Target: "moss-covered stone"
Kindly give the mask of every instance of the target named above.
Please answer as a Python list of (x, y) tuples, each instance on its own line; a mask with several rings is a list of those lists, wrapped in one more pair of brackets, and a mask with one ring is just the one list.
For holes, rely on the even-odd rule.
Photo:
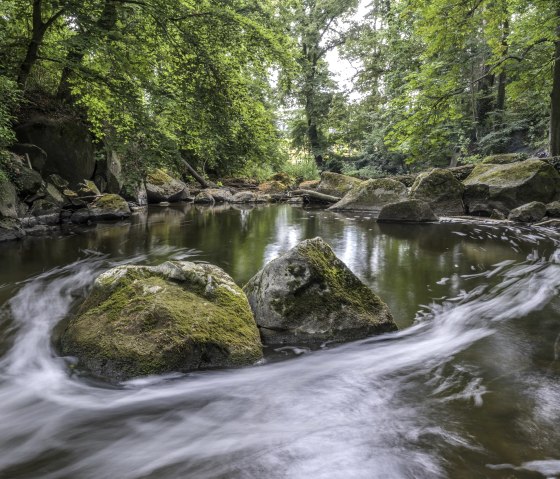
[(60, 347), (63, 354), (77, 356), (83, 366), (98, 375), (120, 380), (138, 376), (178, 371), (183, 372), (200, 369), (249, 365), (260, 359), (262, 354), (258, 331), (245, 295), (227, 274), (214, 265), (178, 262), (166, 262), (158, 267), (136, 266), (121, 266), (108, 271), (97, 278), (92, 291), (74, 318), (70, 320), (60, 339)]
[(382, 207), (387, 204), (394, 203), (407, 199), (407, 189), (403, 183), (390, 179), (374, 179), (362, 182), (353, 187), (341, 200), (333, 205), (330, 209), (335, 210), (354, 210), (371, 212), (374, 216), (378, 215)]
[(345, 196), (350, 190), (362, 183), (360, 179), (344, 175), (331, 172), (323, 172), (321, 175), (321, 179), (319, 184), (317, 187), (317, 191), (321, 193), (341, 198)]
[(293, 185), (294, 183), (294, 178), (293, 178), (288, 174), (283, 172), (279, 172), (271, 176), (268, 180), (270, 182), (278, 182), (282, 184), (287, 188)]
[(288, 188), (285, 184), (279, 181), (273, 181), (268, 181), (263, 183), (259, 185), (258, 189), (261, 193), (268, 194), (281, 194), (286, 192)]
[(253, 203), (257, 202), (257, 195), (254, 193), (250, 191), (242, 191), (235, 194), (232, 199), (232, 203)]
[(210, 188), (205, 191), (210, 194), (216, 203), (231, 203), (233, 200), (233, 196), (228, 188)]
[(96, 197), (101, 195), (101, 193), (93, 181), (89, 180), (84, 180), (78, 185), (77, 194), (81, 199), (85, 199), (88, 201), (93, 201)]
[(411, 190), (411, 198), (429, 203), (434, 212), (439, 215), (445, 216), (464, 215), (463, 197), (464, 186), (458, 181), (450, 171), (442, 169), (434, 169), (429, 172), (422, 173), (416, 179)]
[(12, 218), (0, 218), (0, 242), (14, 240), (23, 238), (26, 234), (21, 225), (20, 221), (16, 219)]
[(312, 190), (317, 189), (317, 188), (320, 183), (318, 180), (311, 180), (309, 181), (305, 181), (301, 182), (298, 186), (298, 189), (303, 189)]
[(543, 219), (545, 215), (547, 210), (546, 205), (540, 202), (531, 202), (520, 207), (516, 208), (510, 212), (508, 219), (512, 221), (520, 222), (525, 223), (532, 223), (537, 222)]
[(129, 217), (131, 215), (131, 211), (126, 201), (121, 196), (113, 194), (107, 194), (99, 197), (94, 201), (88, 205), (88, 210), (92, 220), (106, 220), (121, 219)]
[(377, 220), (379, 222), (415, 223), (432, 222), (437, 222), (438, 218), (428, 203), (418, 200), (408, 200), (403, 202), (389, 204), (382, 207)]
[(195, 196), (194, 201), (194, 203), (199, 204), (214, 204), (215, 202), (214, 198), (211, 193), (205, 190), (203, 190)]
[(519, 162), (527, 159), (528, 158), (527, 154), (521, 153), (510, 153), (508, 154), (499, 154), (488, 156), (483, 159), (482, 164), (509, 164)]
[(183, 201), (189, 199), (189, 193), (188, 189), (184, 183), (172, 177), (161, 169), (156, 169), (148, 173), (145, 184), (149, 203), (172, 202)]
[(501, 165), (485, 164), (477, 166), (465, 182), (466, 188), (464, 198), (469, 214), (490, 214), (494, 208), (505, 212), (533, 201), (547, 203), (556, 199), (560, 196), (560, 175), (549, 163), (536, 159), (531, 159), (520, 162)]
[(320, 237), (312, 240), (304, 241), (282, 256), (272, 261), (251, 279), (244, 289), (247, 294), (264, 342), (269, 344), (294, 343), (320, 343), (326, 341), (347, 341), (397, 329), (386, 304), (354, 275), (343, 262), (337, 258), (330, 247)]

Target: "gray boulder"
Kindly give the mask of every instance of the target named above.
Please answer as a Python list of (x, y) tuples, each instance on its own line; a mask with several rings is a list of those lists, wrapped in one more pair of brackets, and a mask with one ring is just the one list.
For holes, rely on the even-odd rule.
[(489, 164), (477, 165), (465, 182), (465, 188), (464, 200), (469, 213), (489, 216), (494, 209), (506, 212), (530, 202), (535, 201), (546, 203), (556, 200), (560, 195), (560, 175), (549, 163), (536, 159), (530, 159), (524, 161), (501, 165)]
[(174, 202), (189, 200), (189, 191), (187, 187), (183, 182), (173, 178), (164, 171), (160, 169), (152, 171), (147, 175), (145, 186), (146, 184), (148, 203)]
[(407, 199), (407, 188), (403, 183), (390, 179), (371, 179), (354, 186), (341, 200), (328, 209), (335, 210), (348, 210), (367, 211), (372, 213), (377, 216), (382, 207), (388, 204), (398, 202)]
[(540, 202), (531, 202), (515, 209), (510, 212), (508, 219), (512, 221), (527, 223), (532, 223), (537, 222), (543, 219), (546, 214), (547, 208), (545, 204)]
[(194, 201), (194, 203), (199, 204), (206, 204), (213, 205), (215, 202), (214, 198), (212, 194), (206, 190), (203, 190), (195, 196)]
[(382, 207), (377, 220), (379, 222), (393, 222), (412, 223), (433, 222), (437, 222), (438, 218), (428, 203), (418, 200), (409, 200), (401, 202), (389, 204)]
[(166, 373), (176, 371), (183, 372), (201, 369), (251, 365), (263, 357), (257, 328), (246, 297), (241, 290), (224, 271), (214, 265), (175, 261), (153, 267), (128, 265), (111, 269), (97, 278), (90, 294), (61, 335), (59, 342), (62, 354), (77, 356), (81, 365), (97, 375), (119, 380), (140, 376)]
[(224, 188), (212, 188), (204, 190), (212, 196), (215, 202), (220, 203), (229, 203), (233, 201), (233, 196), (229, 190)]
[(304, 344), (321, 343), (325, 341), (348, 341), (397, 329), (387, 306), (337, 258), (330, 247), (320, 238), (304, 241), (282, 256), (270, 262), (248, 282), (244, 289), (248, 298), (264, 342), (270, 344), (280, 344), (290, 342)]
[(441, 216), (454, 216), (464, 214), (463, 197), (464, 186), (455, 177), (450, 171), (442, 169), (434, 169), (431, 171), (420, 174), (416, 179), (411, 190), (411, 198), (429, 203), (434, 212)]
[(546, 205), (546, 215), (550, 217), (551, 218), (560, 218), (560, 201), (555, 201)]
[(232, 203), (255, 203), (257, 200), (257, 196), (255, 193), (248, 191), (243, 191), (238, 193), (233, 196)]

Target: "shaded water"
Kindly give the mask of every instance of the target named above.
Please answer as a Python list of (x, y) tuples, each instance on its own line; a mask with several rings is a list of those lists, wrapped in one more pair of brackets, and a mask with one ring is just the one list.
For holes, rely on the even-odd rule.
[[(282, 206), (249, 209), (180, 207), (154, 208), (121, 225), (98, 225), (61, 238), (37, 238), (0, 246), (0, 397), (0, 477), (15, 478), (467, 478), (480, 477), (503, 478), (560, 477), (560, 364), (560, 250), (552, 235), (496, 227), (453, 224), (429, 225), (378, 225), (369, 218)], [(268, 362), (246, 369), (142, 379), (111, 386), (72, 369), (70, 358), (57, 358), (49, 341), (54, 327), (84, 296), (98, 273), (120, 262), (158, 263), (167, 258), (188, 258), (216, 263), (242, 285), (265, 263), (304, 239), (321, 235), (350, 267), (388, 302), (402, 331), (315, 352), (268, 351)]]

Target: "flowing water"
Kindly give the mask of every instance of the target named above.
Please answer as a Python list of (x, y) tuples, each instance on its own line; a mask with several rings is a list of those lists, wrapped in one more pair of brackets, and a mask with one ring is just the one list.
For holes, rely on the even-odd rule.
[[(552, 232), (452, 223), (436, 225), (378, 225), (365, 215), (344, 215), (285, 206), (248, 209), (177, 206), (136, 214), (131, 222), (73, 230), (69, 235), (38, 238), (0, 245), (0, 392), (0, 478), (159, 478), (523, 478), (560, 477), (560, 248)], [(114, 265), (128, 262), (155, 264), (169, 258), (211, 262), (225, 269), (241, 285), (265, 263), (304, 239), (321, 235), (356, 274), (382, 296), (393, 311), (401, 332), (316, 351), (298, 347), (267, 350), (264, 363), (244, 369), (144, 378), (118, 384), (103, 382), (76, 368), (74, 358), (59, 358), (51, 341), (54, 328), (83, 299), (97, 274)]]

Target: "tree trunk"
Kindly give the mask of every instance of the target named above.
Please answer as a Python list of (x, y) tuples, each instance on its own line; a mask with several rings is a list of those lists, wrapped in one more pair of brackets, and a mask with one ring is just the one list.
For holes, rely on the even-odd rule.
[(38, 58), (38, 52), (43, 40), (46, 30), (45, 25), (42, 20), (42, 0), (34, 0), (33, 4), (32, 23), (32, 36), (27, 48), (25, 59), (21, 65), (19, 70), (17, 83), (22, 90), (24, 90), (31, 71)]
[[(551, 94), (551, 105), (550, 128), (550, 156), (560, 156), (560, 24), (557, 28), (557, 40), (555, 44), (555, 57), (553, 73), (553, 86)], [(558, 19), (560, 20), (560, 9), (557, 12)]]
[(209, 186), (208, 184), (205, 180), (186, 160), (182, 159), (182, 163), (186, 168), (188, 171), (203, 188), (208, 188)]

